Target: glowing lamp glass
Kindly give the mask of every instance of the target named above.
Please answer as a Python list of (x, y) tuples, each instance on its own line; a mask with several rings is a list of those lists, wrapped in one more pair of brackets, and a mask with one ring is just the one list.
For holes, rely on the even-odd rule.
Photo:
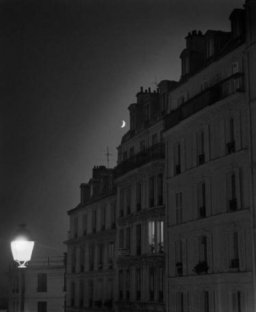
[(20, 268), (22, 268), (26, 267), (26, 263), (31, 260), (31, 258), (34, 246), (34, 242), (32, 241), (27, 240), (25, 237), (19, 237), (12, 241), (11, 244), (11, 248), (14, 261), (16, 261), (19, 265)]

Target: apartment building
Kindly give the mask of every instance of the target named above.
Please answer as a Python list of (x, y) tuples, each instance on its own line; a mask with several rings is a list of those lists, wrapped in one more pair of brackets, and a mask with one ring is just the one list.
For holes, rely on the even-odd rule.
[(31, 260), (28, 267), (25, 269), (18, 269), (14, 263), (9, 272), (9, 279), (10, 283), (9, 288), (9, 304), (8, 312), (18, 312), (22, 311), (31, 312), (63, 312), (65, 305), (65, 282), (64, 278), (65, 270), (65, 257), (59, 256), (61, 257), (51, 257)]
[(121, 144), (118, 148), (118, 164), (115, 170), (115, 181), (117, 188), (117, 239), (116, 260), (117, 264), (116, 277), (116, 305), (117, 311), (164, 311), (164, 299), (165, 259), (164, 225), (165, 215), (164, 166), (165, 148), (162, 133), (164, 124), (163, 117), (166, 113), (167, 105), (167, 94), (174, 82), (162, 81), (158, 91), (145, 90), (141, 89), (137, 96), (137, 102), (129, 105), (130, 117), (130, 129), (122, 138)]
[(80, 185), (81, 196), (80, 203), (73, 209), (68, 212), (70, 220), (70, 227), (69, 238), (66, 242), (68, 250), (67, 255), (67, 302), (66, 311), (85, 311), (106, 310), (111, 311), (114, 306), (114, 280), (115, 264), (114, 259), (116, 232), (116, 199), (115, 188), (113, 182), (113, 170), (103, 166), (93, 167), (92, 176), (88, 183), (84, 183)]
[(218, 311), (231, 311), (242, 312), (255, 310), (255, 191), (255, 135), (256, 123), (255, 106), (256, 50), (255, 46), (256, 38), (256, 1), (249, 0), (243, 9), (236, 9), (230, 14), (231, 32), (209, 30), (205, 33), (193, 30), (186, 38), (186, 48), (181, 52), (182, 72), (180, 82), (168, 93), (168, 114), (165, 119), (164, 134), (166, 145), (166, 183), (167, 203), (166, 207), (167, 243), (166, 253), (167, 269), (167, 310), (176, 312), (195, 311), (209, 312)]

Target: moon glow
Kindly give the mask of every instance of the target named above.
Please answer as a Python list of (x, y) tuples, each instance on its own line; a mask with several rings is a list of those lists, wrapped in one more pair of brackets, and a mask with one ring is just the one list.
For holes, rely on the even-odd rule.
[(126, 125), (126, 123), (123, 119), (122, 123), (121, 128), (124, 128)]

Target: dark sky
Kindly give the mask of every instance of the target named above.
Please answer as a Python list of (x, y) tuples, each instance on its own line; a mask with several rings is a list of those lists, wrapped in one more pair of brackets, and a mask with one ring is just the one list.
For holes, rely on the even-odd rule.
[(188, 32), (194, 29), (220, 29), (229, 30), (229, 15), (232, 9), (243, 5), (243, 0), (77, 0), (23, 0), (0, 0), (0, 131), (1, 188), (0, 209), (0, 248), (4, 251), (0, 257), (0, 267), (8, 260), (9, 237), (19, 223), (26, 222), (37, 243), (34, 255), (58, 253), (62, 253), (68, 227), (68, 220), (66, 212), (77, 204), (79, 199), (79, 185), (90, 178), (91, 170), (94, 165), (106, 164), (106, 146), (112, 154), (111, 165), (115, 165), (116, 149), (125, 130), (120, 129), (121, 119), (128, 120), (127, 106), (135, 100), (135, 95), (140, 86), (152, 87), (162, 79), (180, 79), (180, 64), (179, 55), (185, 44), (184, 38)]

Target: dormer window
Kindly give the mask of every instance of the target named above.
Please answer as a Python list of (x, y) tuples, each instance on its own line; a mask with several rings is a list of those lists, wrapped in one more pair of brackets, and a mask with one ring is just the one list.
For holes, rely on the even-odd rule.
[(190, 70), (190, 61), (189, 56), (187, 56), (183, 58), (182, 61), (182, 71), (183, 75), (189, 74)]
[(209, 58), (213, 56), (214, 54), (214, 40), (213, 38), (209, 38), (209, 40), (207, 42), (207, 58)]

